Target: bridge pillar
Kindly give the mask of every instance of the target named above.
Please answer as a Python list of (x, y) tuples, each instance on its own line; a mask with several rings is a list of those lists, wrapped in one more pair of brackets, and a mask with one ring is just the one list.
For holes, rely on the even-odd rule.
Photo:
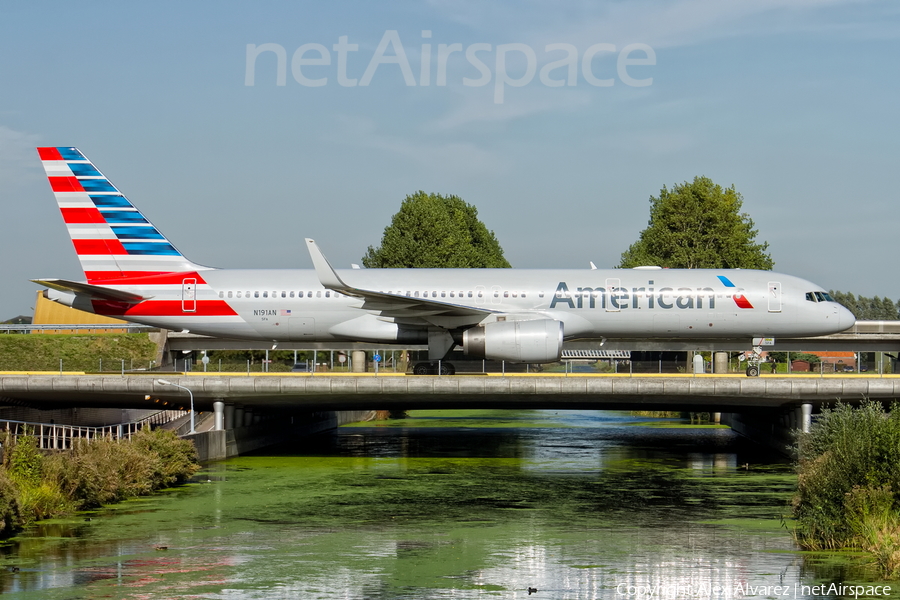
[(226, 430), (235, 428), (235, 408), (234, 404), (225, 404), (224, 417), (224, 426)]
[(225, 406), (224, 402), (220, 400), (216, 400), (213, 404), (214, 412), (214, 431), (225, 430)]
[(243, 407), (235, 407), (234, 414), (234, 428), (239, 428), (244, 426), (244, 411)]
[(809, 433), (812, 423), (812, 404), (806, 403), (801, 405), (798, 409), (799, 429), (804, 433)]
[(366, 354), (364, 351), (357, 350), (353, 350), (351, 354), (352, 366), (352, 372), (357, 373), (363, 373), (367, 371)]
[(245, 408), (243, 414), (243, 426), (247, 427), (253, 424), (253, 411), (249, 408)]
[(728, 372), (728, 352), (714, 352), (714, 358), (713, 373), (718, 374), (723, 374)]
[(702, 355), (698, 353), (693, 355), (693, 374), (701, 374), (705, 373), (705, 368), (704, 359)]

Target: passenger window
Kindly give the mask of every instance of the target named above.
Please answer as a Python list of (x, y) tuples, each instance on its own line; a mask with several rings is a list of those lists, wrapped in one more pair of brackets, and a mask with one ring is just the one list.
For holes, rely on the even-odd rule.
[(224, 291), (220, 291), (218, 295), (219, 295), (219, 298), (223, 298), (225, 297), (224, 295)]
[(325, 293), (325, 297), (327, 298), (330, 297), (330, 291), (326, 291)]
[(241, 298), (242, 297), (242, 293), (241, 291), (237, 291), (236, 296), (237, 298)]
[[(287, 293), (284, 291), (281, 292), (281, 297), (283, 298), (287, 297)], [(290, 295), (293, 296), (293, 293)]]
[(296, 292), (292, 291), (290, 293), (290, 298), (294, 298), (295, 297), (295, 293)]
[(451, 291), (450, 293), (449, 291), (449, 294), (451, 298), (455, 297), (455, 292)]
[[(473, 292), (471, 291), (468, 292), (468, 297), (471, 298), (473, 297)], [(481, 297), (482, 294), (479, 292), (478, 296)]]
[(432, 293), (432, 297), (435, 298), (437, 297), (437, 291), (433, 291)]
[[(504, 298), (509, 298), (509, 292), (507, 291), (505, 291), (503, 295)], [(497, 293), (495, 293), (495, 297), (497, 297)]]
[(263, 293), (263, 298), (268, 298), (268, 293), (269, 292), (265, 291)]
[(227, 295), (228, 298), (232, 298), (233, 291), (229, 291)]
[(441, 291), (441, 296), (442, 298), (446, 297), (446, 293), (445, 291)]
[(254, 298), (259, 298), (259, 292), (257, 291), (255, 292), (254, 293)]
[(322, 296), (322, 292), (321, 291), (317, 291), (316, 293), (316, 297), (319, 298), (323, 297)]

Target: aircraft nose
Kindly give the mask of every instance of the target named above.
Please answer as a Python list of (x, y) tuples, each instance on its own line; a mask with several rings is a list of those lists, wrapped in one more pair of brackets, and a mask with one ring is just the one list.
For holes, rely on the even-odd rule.
[(837, 308), (838, 323), (841, 332), (853, 326), (856, 322), (856, 318), (850, 310), (840, 304)]

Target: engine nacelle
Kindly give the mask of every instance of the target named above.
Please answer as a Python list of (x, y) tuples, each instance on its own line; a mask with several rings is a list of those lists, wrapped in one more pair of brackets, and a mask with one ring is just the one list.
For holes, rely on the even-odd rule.
[(563, 323), (557, 320), (547, 319), (517, 321), (497, 321), (463, 331), (463, 347), (466, 355), (494, 360), (503, 360), (522, 363), (548, 363), (560, 360), (563, 341)]

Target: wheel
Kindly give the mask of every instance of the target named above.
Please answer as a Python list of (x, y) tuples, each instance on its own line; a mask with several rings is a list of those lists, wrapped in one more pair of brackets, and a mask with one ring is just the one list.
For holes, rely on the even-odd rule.
[(417, 363), (413, 369), (413, 375), (427, 375), (431, 373), (431, 365), (428, 363)]
[(758, 366), (749, 366), (746, 371), (747, 376), (750, 377), (758, 377), (760, 372)]
[(440, 373), (442, 375), (455, 375), (455, 367), (451, 363), (441, 362)]

